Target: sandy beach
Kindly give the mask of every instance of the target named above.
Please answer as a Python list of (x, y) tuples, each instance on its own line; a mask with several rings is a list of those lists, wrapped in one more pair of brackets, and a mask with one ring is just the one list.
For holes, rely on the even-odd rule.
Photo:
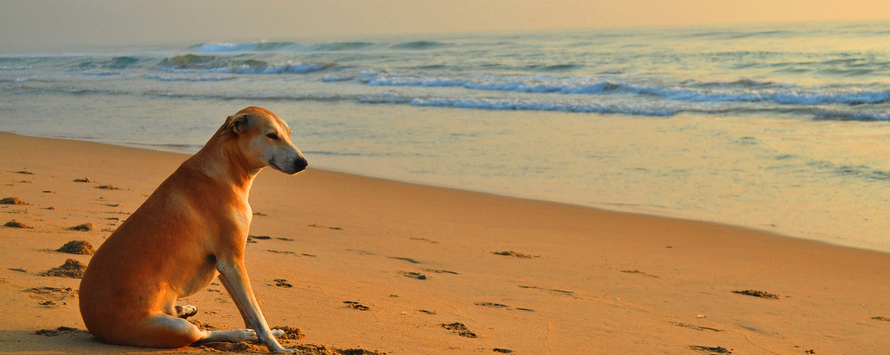
[[(286, 348), (303, 348), (307, 353), (466, 354), (881, 354), (890, 351), (886, 335), (890, 332), (890, 254), (841, 247), (729, 226), (633, 214), (388, 181), (314, 169), (295, 176), (264, 170), (255, 182), (250, 198), (254, 216), (245, 264), (269, 325), (299, 328), (306, 337), (281, 341)], [(78, 141), (26, 137), (0, 132), (0, 223), (0, 292), (0, 353), (148, 353), (265, 352), (265, 348), (246, 345), (198, 347), (168, 350), (103, 345), (86, 332), (78, 310), (78, 278), (43, 275), (72, 259), (87, 265), (91, 256), (57, 251), (69, 241), (86, 241), (96, 248), (188, 156)], [(196, 322), (207, 328), (234, 329), (243, 326), (237, 308), (217, 281), (207, 289), (181, 301), (198, 307)]]

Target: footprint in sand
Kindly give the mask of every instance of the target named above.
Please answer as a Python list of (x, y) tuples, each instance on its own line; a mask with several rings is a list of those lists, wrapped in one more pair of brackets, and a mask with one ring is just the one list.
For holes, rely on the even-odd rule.
[(93, 224), (88, 222), (89, 223), (86, 223), (71, 227), (67, 228), (67, 230), (76, 231), (91, 231), (95, 229), (94, 225)]
[(774, 294), (763, 291), (753, 290), (739, 290), (737, 291), (732, 291), (733, 293), (762, 298), (769, 299), (774, 299), (779, 300), (779, 295)]
[(441, 327), (447, 330), (451, 330), (454, 333), (460, 336), (470, 338), (475, 338), (478, 336), (474, 332), (470, 331), (464, 324), (457, 322), (454, 323), (444, 324), (440, 324)]
[(514, 308), (504, 304), (488, 302), (475, 302), (474, 305), (490, 308), (498, 309), (517, 310), (529, 312), (534, 312), (534, 309), (515, 307), (517, 308)]
[(492, 308), (496, 308), (509, 309), (510, 307), (506, 305), (497, 303), (487, 302), (475, 302), (474, 305), (483, 306), (483, 307)]
[(247, 242), (248, 243), (257, 243), (259, 239), (260, 240), (269, 240), (272, 238), (269, 236), (264, 236), (248, 235)]
[(291, 251), (287, 251), (273, 250), (268, 249), (265, 251), (273, 253), (280, 254), (296, 255), (296, 252)]
[(51, 287), (45, 286), (43, 287), (38, 287), (25, 290), (25, 292), (31, 293), (30, 297), (39, 301), (39, 304), (46, 307), (56, 307), (60, 305), (68, 305), (65, 301), (76, 297), (77, 291), (69, 287)]
[(307, 226), (309, 227), (318, 228), (325, 228), (333, 230), (342, 230), (342, 228), (340, 227), (334, 227), (326, 226), (318, 224), (311, 224)]

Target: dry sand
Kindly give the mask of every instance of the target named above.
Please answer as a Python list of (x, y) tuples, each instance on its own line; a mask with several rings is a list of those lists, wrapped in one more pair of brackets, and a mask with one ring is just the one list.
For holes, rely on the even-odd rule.
[[(246, 267), (269, 324), (299, 328), (305, 338), (282, 341), (287, 348), (308, 344), (340, 349), (362, 349), (390, 354), (665, 354), (890, 354), (890, 255), (829, 245), (728, 226), (624, 213), (394, 182), (312, 169), (294, 177), (266, 169), (254, 184), (250, 200), (255, 214), (246, 255)], [(219, 351), (208, 347), (165, 350), (113, 346), (98, 342), (87, 333), (78, 313), (78, 279), (41, 274), (67, 263), (74, 270), (91, 256), (56, 251), (70, 241), (86, 241), (97, 247), (187, 156), (75, 141), (24, 137), (0, 132), (0, 199), (15, 197), (24, 204), (0, 204), (0, 223), (17, 222), (0, 228), (0, 353), (202, 353)], [(231, 330), (244, 324), (224, 288), (216, 283), (183, 301), (200, 309), (193, 319), (208, 327)], [(222, 348), (237, 352), (261, 352), (265, 349), (243, 345)]]

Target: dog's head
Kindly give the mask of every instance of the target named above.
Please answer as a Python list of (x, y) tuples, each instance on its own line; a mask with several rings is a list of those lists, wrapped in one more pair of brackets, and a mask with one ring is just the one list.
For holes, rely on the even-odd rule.
[(291, 130), (287, 123), (271, 111), (263, 108), (251, 106), (241, 110), (234, 115), (228, 117), (219, 135), (225, 135), (231, 132), (237, 135), (237, 144), (251, 168), (257, 169), (268, 166), (288, 174), (295, 174), (303, 170), (308, 166), (308, 162), (298, 148), (291, 142), (290, 137)]

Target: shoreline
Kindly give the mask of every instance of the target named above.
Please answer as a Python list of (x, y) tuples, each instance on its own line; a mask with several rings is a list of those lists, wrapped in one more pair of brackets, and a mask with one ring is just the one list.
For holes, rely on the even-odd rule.
[[(289, 177), (266, 168), (256, 180), (250, 198), (255, 215), (250, 235), (265, 236), (248, 245), (245, 264), (269, 324), (299, 327), (308, 337), (285, 342), (285, 347), (313, 344), (342, 349), (357, 348), (394, 354), (491, 354), (496, 347), (526, 354), (597, 353), (693, 353), (697, 350), (723, 348), (744, 354), (873, 353), (884, 351), (890, 304), (887, 299), (890, 255), (738, 227), (392, 181), (309, 168), (307, 172)], [(71, 258), (88, 264), (89, 255), (72, 255), (54, 251), (70, 240), (83, 239), (97, 247), (187, 155), (72, 140), (28, 137), (0, 132), (0, 198), (17, 197), (31, 205), (0, 205), (0, 222), (17, 221), (34, 228), (0, 227), (0, 257), (8, 264), (0, 273), (0, 300), (5, 302), (0, 340), (12, 353), (60, 351), (107, 354), (146, 350), (101, 344), (82, 329), (75, 293), (38, 290), (76, 288), (80, 280), (39, 275)], [(212, 286), (184, 300), (199, 307), (198, 321), (228, 330), (243, 325), (237, 310), (220, 285)], [(35, 335), (34, 331), (64, 326), (77, 330), (50, 337)], [(477, 336), (471, 339), (441, 326), (460, 322)], [(94, 229), (86, 232), (67, 230), (80, 223), (93, 223)], [(192, 348), (174, 352), (199, 353), (206, 349)], [(90, 177), (90, 184), (73, 181)]]
[[(775, 222), (746, 223), (721, 220), (717, 214), (697, 215), (680, 210), (670, 209), (663, 206), (626, 203), (612, 201), (586, 204), (524, 195), (516, 193), (487, 191), (483, 189), (464, 188), (443, 183), (430, 182), (419, 180), (403, 179), (379, 176), (330, 167), (313, 168), (310, 161), (310, 170), (316, 170), (407, 184), (474, 193), (533, 202), (550, 203), (604, 211), (692, 221), (701, 223), (722, 225), (776, 235), (785, 238), (790, 238), (819, 243), (827, 245), (890, 254), (890, 249), (886, 249), (886, 244), (877, 244), (873, 242), (853, 241), (843, 238), (828, 238), (829, 232), (817, 230), (801, 230), (796, 232), (785, 226), (780, 226)], [(155, 145), (139, 143), (111, 142), (64, 137), (50, 137), (36, 136), (0, 131), (0, 134), (9, 134), (32, 138), (40, 138), (80, 142), (172, 154), (179, 154), (187, 157), (195, 153), (190, 150), (198, 151), (202, 145)], [(189, 147), (192, 149), (176, 148), (177, 147)]]

